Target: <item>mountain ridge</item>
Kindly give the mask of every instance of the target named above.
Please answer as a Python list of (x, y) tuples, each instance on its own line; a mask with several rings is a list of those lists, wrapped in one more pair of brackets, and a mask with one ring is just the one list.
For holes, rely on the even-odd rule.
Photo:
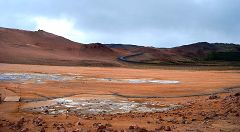
[[(191, 44), (170, 48), (162, 48), (148, 47), (129, 44), (107, 44), (95, 43), (85, 44), (72, 41), (68, 39), (42, 30), (33, 31), (5, 28), (0, 27), (0, 46), (2, 47), (0, 50), (0, 63), (15, 63), (32, 64), (55, 65), (65, 65), (96, 66), (125, 66), (129, 63), (145, 64), (166, 65), (166, 64), (173, 65), (195, 65), (208, 64), (218, 62), (236, 62), (240, 61), (240, 45), (235, 44), (199, 42)], [(119, 59), (120, 57), (124, 57), (126, 61)], [(224, 65), (232, 63), (224, 63)]]

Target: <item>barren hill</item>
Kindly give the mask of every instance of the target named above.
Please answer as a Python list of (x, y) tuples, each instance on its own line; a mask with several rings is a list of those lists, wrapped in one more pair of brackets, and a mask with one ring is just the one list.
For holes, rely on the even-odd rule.
[(197, 43), (171, 48), (156, 48), (152, 47), (134, 46), (136, 45), (128, 46), (130, 45), (124, 46), (125, 45), (119, 46), (121, 45), (115, 46), (109, 45), (109, 47), (112, 47), (119, 50), (130, 51), (129, 55), (122, 57), (123, 58), (119, 60), (130, 62), (128, 63), (148, 64), (163, 65), (240, 65), (240, 45), (235, 44), (217, 43), (199, 42)]
[(215, 43), (202, 42), (171, 48), (163, 48), (147, 47), (128, 44), (103, 44), (99, 43), (85, 44), (74, 42), (63, 37), (46, 32), (42, 30), (34, 31), (30, 31), (5, 28), (0, 28), (0, 63), (9, 63), (32, 64), (55, 65), (64, 65), (95, 66), (119, 66), (131, 64), (139, 64), (170, 65), (240, 65), (240, 45), (235, 44)]
[(34, 31), (29, 31), (14, 29), (0, 28), (0, 47), (1, 45), (0, 54), (0, 62), (9, 63), (18, 63), (35, 64), (58, 65), (106, 65), (111, 66), (120, 65), (115, 61), (118, 53), (104, 45), (96, 43), (92, 44), (85, 45), (80, 43), (77, 43), (62, 37), (46, 32), (42, 30)]

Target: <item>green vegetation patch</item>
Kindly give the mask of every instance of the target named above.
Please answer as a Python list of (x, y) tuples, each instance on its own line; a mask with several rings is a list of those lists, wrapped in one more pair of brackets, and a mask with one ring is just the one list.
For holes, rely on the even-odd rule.
[(211, 52), (213, 53), (209, 53), (206, 59), (206, 60), (210, 61), (215, 60), (230, 61), (240, 61), (240, 52)]

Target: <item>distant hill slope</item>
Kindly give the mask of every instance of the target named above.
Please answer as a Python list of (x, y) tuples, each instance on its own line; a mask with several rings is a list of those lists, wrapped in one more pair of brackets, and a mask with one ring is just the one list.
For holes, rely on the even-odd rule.
[(74, 42), (63, 37), (46, 32), (42, 30), (34, 31), (28, 31), (15, 29), (3, 28), (0, 27), (0, 63), (11, 63), (32, 64), (55, 65), (68, 65), (72, 66), (76, 65), (83, 66), (128, 66), (128, 64), (143, 64), (166, 65), (240, 65), (240, 45), (235, 44), (213, 43), (202, 42), (171, 48), (161, 48), (147, 47), (128, 44), (103, 44), (99, 43), (85, 44)]
[(42, 30), (34, 31), (29, 31), (14, 29), (0, 28), (0, 62), (5, 63), (18, 63), (35, 64), (58, 65), (82, 65), (111, 66), (115, 66), (119, 65), (115, 58), (119, 56), (117, 52), (106, 46), (102, 44), (96, 43), (87, 45), (74, 42), (65, 38), (46, 32)]
[[(156, 48), (152, 47), (132, 46), (123, 46), (125, 45), (114, 47), (115, 48), (131, 51), (129, 54), (129, 56), (125, 56), (125, 59), (127, 59), (127, 62), (131, 62), (141, 64), (139, 63), (148, 64), (155, 64), (159, 65), (163, 64), (172, 65), (170, 64), (179, 65), (235, 65), (235, 64), (239, 65), (240, 63), (240, 45), (234, 44), (216, 43), (201, 42), (172, 48)], [(132, 54), (131, 53), (136, 53), (136, 55)]]
[(197, 60), (203, 60), (207, 58), (211, 53), (215, 53), (222, 52), (226, 53), (237, 52), (235, 53), (240, 52), (240, 45), (233, 44), (215, 43), (200, 42), (198, 43), (187, 45), (182, 46), (173, 48), (173, 49), (176, 53), (185, 57), (190, 58)]

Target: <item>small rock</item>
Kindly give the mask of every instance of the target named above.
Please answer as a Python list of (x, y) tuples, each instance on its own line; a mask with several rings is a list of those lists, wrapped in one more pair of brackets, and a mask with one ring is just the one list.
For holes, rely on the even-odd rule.
[(105, 125), (102, 125), (98, 126), (98, 129), (106, 129), (106, 126)]
[(70, 127), (68, 128), (75, 126), (71, 123), (67, 123), (67, 125), (65, 126)]
[(57, 126), (57, 130), (60, 130), (62, 128), (59, 126)]
[(197, 119), (196, 118), (192, 118), (191, 122), (192, 121), (196, 121)]
[(210, 100), (215, 99), (217, 99), (221, 97), (215, 94), (214, 94), (210, 96), (209, 97)]
[(158, 124), (162, 123), (159, 121), (154, 122), (157, 124)]
[(155, 129), (155, 131), (160, 131), (164, 130), (165, 127), (163, 126), (160, 127)]
[(44, 112), (44, 113), (49, 114), (49, 110), (47, 108)]
[(84, 125), (79, 121), (75, 124), (78, 126)]
[(214, 111), (208, 114), (207, 115), (204, 119), (206, 120), (211, 119), (212, 119), (217, 116), (216, 112)]
[(66, 132), (66, 128), (64, 127), (57, 127), (57, 130), (60, 132)]
[(176, 121), (177, 120), (173, 117), (165, 117), (161, 119), (164, 121), (175, 123)]
[(55, 128), (59, 125), (57, 123), (53, 123), (52, 127)]
[(167, 131), (171, 131), (171, 127), (169, 126), (165, 126), (164, 130)]
[(100, 123), (94, 123), (93, 125), (94, 127), (98, 127), (102, 124)]
[(129, 130), (135, 132), (147, 132), (149, 131), (145, 129), (147, 128), (143, 128), (136, 126), (129, 126)]
[(25, 120), (26, 119), (22, 118), (18, 121), (17, 122), (15, 125), (16, 128), (19, 129), (23, 127)]
[(239, 113), (236, 113), (235, 116), (239, 117)]
[(129, 128), (127, 129), (131, 130), (135, 128), (135, 126), (129, 126)]
[(33, 124), (36, 126), (44, 126), (42, 125), (46, 123), (43, 121), (44, 120), (39, 117), (33, 119)]
[(80, 132), (80, 130), (78, 129), (76, 129), (71, 132)]
[(105, 126), (107, 127), (111, 127), (113, 126), (109, 123), (106, 123)]
[(186, 124), (186, 119), (184, 118), (179, 118), (178, 121), (179, 124)]
[(45, 128), (43, 126), (40, 131), (41, 132), (45, 132)]
[(28, 132), (30, 130), (27, 128), (23, 128), (23, 130), (22, 128), (20, 132)]
[(240, 92), (238, 92), (233, 95), (235, 96), (240, 96)]

